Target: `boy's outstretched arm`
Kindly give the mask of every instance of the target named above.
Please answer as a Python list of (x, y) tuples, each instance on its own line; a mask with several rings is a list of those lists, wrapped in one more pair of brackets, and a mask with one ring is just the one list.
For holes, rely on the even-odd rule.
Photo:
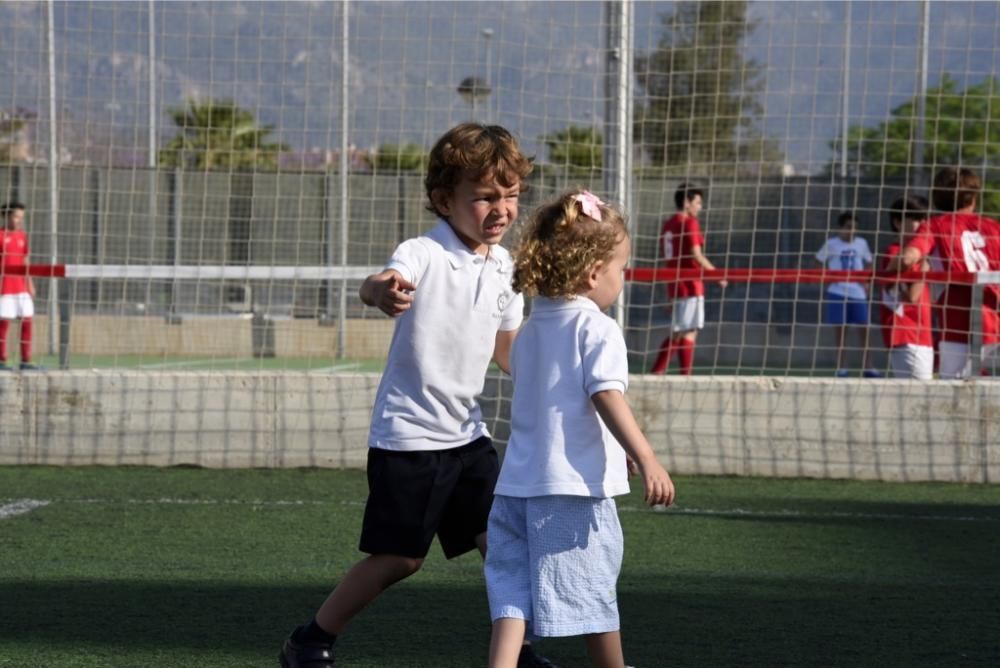
[(496, 335), (493, 359), (500, 368), (510, 376), (510, 355), (513, 343), (518, 330), (499, 330)]
[(366, 305), (377, 307), (389, 316), (396, 317), (410, 308), (413, 300), (412, 292), (416, 289), (415, 285), (405, 280), (399, 272), (393, 269), (388, 269), (384, 271), (367, 277), (359, 289), (359, 296)]
[(656, 458), (654, 453), (636, 420), (622, 393), (616, 390), (604, 390), (590, 396), (599, 414), (611, 432), (622, 446), (631, 460), (636, 464), (643, 479), (645, 491), (645, 500), (648, 505), (660, 504), (669, 505), (674, 502), (675, 490), (670, 476)]
[[(691, 249), (692, 255), (697, 263), (703, 268), (707, 270), (715, 270), (716, 268), (714, 264), (705, 256), (701, 245), (694, 245)], [(729, 281), (723, 280), (718, 281), (719, 286), (723, 288), (727, 287)]]

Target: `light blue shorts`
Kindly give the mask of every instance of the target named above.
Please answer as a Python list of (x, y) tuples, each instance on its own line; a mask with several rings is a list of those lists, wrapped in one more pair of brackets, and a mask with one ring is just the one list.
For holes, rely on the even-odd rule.
[(492, 620), (511, 618), (526, 620), (529, 635), (541, 637), (571, 636), (618, 631), (620, 627), (616, 588), (623, 556), (623, 537), (614, 499), (576, 496), (553, 496), (518, 498), (497, 495), (494, 500), (487, 530), (488, 548), (485, 563), (485, 576)]

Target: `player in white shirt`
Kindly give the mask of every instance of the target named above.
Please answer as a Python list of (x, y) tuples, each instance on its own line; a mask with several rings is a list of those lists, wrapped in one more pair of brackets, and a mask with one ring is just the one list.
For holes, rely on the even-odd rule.
[[(847, 328), (852, 324), (857, 328), (862, 349), (864, 376), (871, 378), (881, 377), (881, 373), (870, 365), (869, 335), (870, 331), (867, 284), (852, 282), (834, 282), (827, 287), (824, 303), (824, 321), (834, 327), (837, 356), (837, 377), (846, 377), (850, 374), (844, 363)], [(856, 221), (854, 213), (846, 212), (838, 216), (839, 233), (827, 239), (815, 256), (818, 263), (829, 270), (842, 271), (861, 271), (873, 263), (873, 255), (866, 240), (855, 235)]]
[[(477, 403), (491, 359), (508, 371), (511, 344), (523, 318), (523, 298), (511, 290), (512, 260), (498, 244), (518, 216), (518, 198), (532, 166), (512, 135), (501, 127), (466, 123), (453, 128), (438, 140), (430, 154), (425, 184), (430, 207), (442, 220), (424, 236), (402, 242), (383, 271), (367, 278), (359, 290), (362, 301), (397, 319), (386, 365), (376, 396), (369, 436), (368, 478), (369, 488), (359, 548), (367, 554), (343, 578), (308, 624), (298, 627), (286, 641), (279, 658), (284, 668), (329, 668), (334, 666), (334, 642), (347, 624), (387, 588), (419, 571), (436, 534), (448, 559), (475, 549), (486, 552), (486, 526), (500, 464)], [(524, 666), (551, 666), (526, 645), (521, 651)]]
[(601, 311), (612, 305), (623, 288), (623, 272), (629, 256), (629, 241), (622, 215), (587, 191), (572, 191), (539, 209), (515, 252), (514, 289), (534, 298), (531, 313), (514, 344), (511, 359), (513, 381), (512, 428), (489, 521), (490, 546), (485, 567), (493, 630), (489, 663), (492, 668), (516, 668), (519, 648), (527, 630), (538, 637), (583, 635), (594, 664), (601, 666), (624, 666), (615, 590), (622, 559), (622, 534), (613, 497), (628, 493), (626, 453), (644, 479), (646, 503), (670, 505), (674, 497), (674, 485), (643, 435), (624, 397), (629, 378), (625, 340), (616, 322)]

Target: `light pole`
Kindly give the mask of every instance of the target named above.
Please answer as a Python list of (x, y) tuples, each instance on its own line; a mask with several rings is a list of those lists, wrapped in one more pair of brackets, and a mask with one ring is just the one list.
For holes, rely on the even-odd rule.
[[(492, 85), (491, 70), (491, 39), (494, 33), (493, 28), (483, 28), (480, 33), (486, 42), (486, 83), (491, 86)], [(492, 122), (491, 105), (487, 99), (485, 107), (485, 122)]]
[(472, 121), (478, 121), (477, 114), (477, 104), (480, 99), (487, 99), (491, 91), (489, 84), (480, 77), (471, 76), (463, 79), (456, 90), (463, 99), (472, 106)]

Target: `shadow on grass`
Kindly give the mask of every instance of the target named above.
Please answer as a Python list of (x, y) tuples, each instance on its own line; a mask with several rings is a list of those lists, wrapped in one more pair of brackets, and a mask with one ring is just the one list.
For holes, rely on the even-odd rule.
[[(1000, 597), (996, 580), (976, 586), (871, 583), (863, 581), (825, 581), (759, 576), (677, 576), (650, 581), (626, 574), (621, 578), (619, 599), (627, 661), (642, 668), (665, 666), (943, 665), (1000, 666), (1000, 610), (996, 604)], [(40, 647), (82, 655), (94, 648), (114, 649), (121, 662), (79, 664), (133, 666), (141, 655), (158, 652), (199, 657), (199, 666), (270, 666), (283, 638), (292, 626), (306, 620), (327, 593), (320, 585), (275, 587), (219, 583), (161, 582), (0, 582), (0, 644), (16, 663), (18, 651), (37, 658)], [(338, 647), (344, 667), (484, 666), (489, 639), (486, 599), (483, 588), (405, 583), (387, 593), (355, 620)], [(577, 639), (542, 640), (540, 649), (562, 667), (587, 665), (582, 642)]]

